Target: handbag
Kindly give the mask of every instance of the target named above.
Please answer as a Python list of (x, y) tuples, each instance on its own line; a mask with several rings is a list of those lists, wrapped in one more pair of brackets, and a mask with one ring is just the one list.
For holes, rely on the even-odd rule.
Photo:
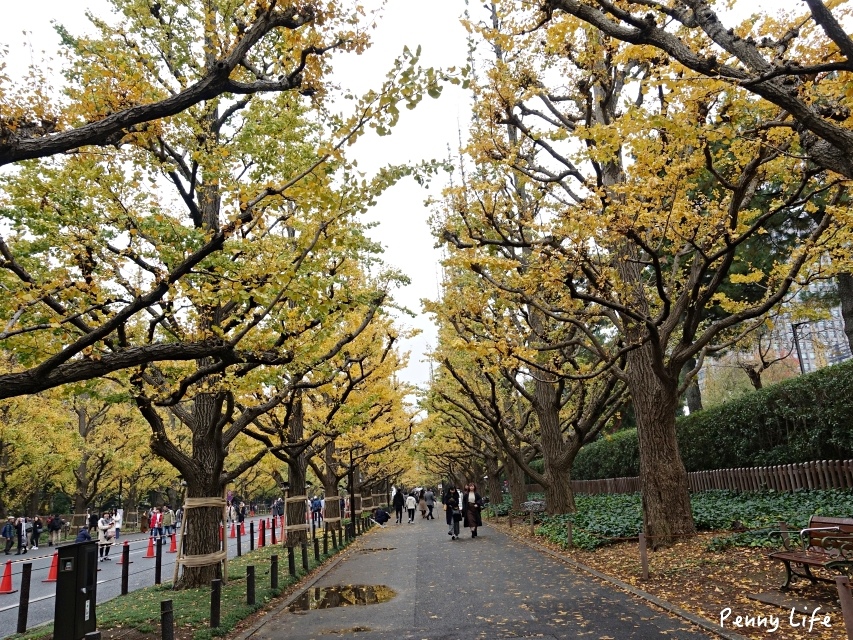
[(461, 510), (455, 509), (452, 512), (452, 516), (455, 521), (461, 521), (462, 517), (462, 515)]

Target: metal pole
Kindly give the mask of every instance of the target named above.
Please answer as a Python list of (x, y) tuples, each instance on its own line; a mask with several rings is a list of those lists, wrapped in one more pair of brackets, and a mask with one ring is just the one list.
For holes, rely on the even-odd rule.
[(291, 545), (287, 547), (288, 551), (288, 563), (289, 575), (296, 577), (295, 558), (294, 547)]
[(161, 603), (161, 636), (162, 640), (174, 640), (174, 622), (173, 605), (172, 600), (163, 600)]
[(22, 567), (22, 571), (19, 606), (17, 624), (17, 633), (22, 634), (26, 632), (28, 613), (28, 609), (30, 593), (30, 586), (32, 567), (32, 563), (25, 563)]
[(218, 628), (220, 625), (221, 603), (221, 595), (222, 579), (213, 579), (211, 582), (211, 604), (210, 627), (213, 628)]
[(279, 566), (278, 565), (278, 555), (274, 554), (271, 557), (270, 579), (271, 589), (278, 589), (279, 584), (278, 581)]
[(242, 537), (240, 529), (238, 527), (237, 532), (236, 540), (237, 548), (237, 556), (241, 558), (242, 552)]
[(254, 528), (254, 521), (250, 521), (250, 530), (249, 539), (250, 551), (253, 551), (255, 547)]
[(162, 542), (163, 538), (161, 535), (155, 542), (156, 547), (155, 556), (155, 572), (154, 581), (155, 585), (160, 585), (162, 582)]
[(247, 604), (251, 606), (255, 604), (255, 567), (251, 565), (246, 568), (247, 575), (246, 578), (246, 590)]
[(130, 565), (129, 556), (129, 546), (126, 542), (122, 548), (122, 562), (121, 585), (121, 595), (127, 595), (129, 591), (129, 563)]

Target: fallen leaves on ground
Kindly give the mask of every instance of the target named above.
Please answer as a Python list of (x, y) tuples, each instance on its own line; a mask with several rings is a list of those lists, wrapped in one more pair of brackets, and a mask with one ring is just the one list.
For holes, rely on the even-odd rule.
[[(820, 607), (819, 617), (810, 631), (808, 616), (803, 629), (802, 614), (795, 614), (791, 621), (791, 610), (749, 599), (746, 595), (775, 591), (785, 581), (783, 564), (767, 560), (767, 550), (752, 548), (734, 548), (719, 553), (704, 550), (711, 538), (718, 536), (720, 532), (701, 533), (667, 548), (648, 552), (650, 579), (642, 580), (638, 542), (623, 542), (588, 551), (566, 549), (539, 536), (532, 536), (528, 524), (509, 527), (503, 521), (498, 523), (493, 519), (488, 524), (518, 539), (532, 541), (554, 552), (654, 595), (680, 608), (706, 619), (719, 627), (721, 612), (730, 607), (731, 613), (725, 623), (725, 629), (753, 639), (796, 640), (839, 640), (845, 637), (844, 624), (837, 602), (835, 586), (828, 583), (813, 585), (801, 580), (789, 594), (794, 597), (808, 600)], [(779, 622), (777, 631), (772, 632), (766, 627), (735, 627), (733, 623), (736, 616), (766, 617), (775, 616)], [(830, 617), (831, 626), (827, 628), (818, 624), (825, 611)]]

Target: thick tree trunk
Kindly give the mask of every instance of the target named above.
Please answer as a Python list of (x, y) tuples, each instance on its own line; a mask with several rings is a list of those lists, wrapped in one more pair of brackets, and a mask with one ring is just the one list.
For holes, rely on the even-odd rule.
[[(217, 552), (221, 547), (220, 532), (223, 511), (221, 507), (192, 508), (184, 513), (182, 525), (186, 555), (200, 555)], [(222, 568), (221, 563), (200, 567), (184, 567), (175, 586), (176, 589), (204, 587), (209, 586), (212, 579), (222, 578)], [(205, 485), (188, 481), (187, 498), (209, 498), (221, 496), (223, 492), (220, 483), (210, 477)]]
[(525, 484), (525, 472), (512, 457), (507, 457), (506, 471), (511, 499), (513, 509), (520, 509), (523, 502), (527, 500)]
[(695, 528), (692, 516), (686, 472), (678, 448), (675, 427), (675, 414), (677, 406), (677, 379), (663, 383), (652, 368), (651, 346), (647, 344), (631, 352), (628, 357), (628, 382), (635, 409), (639, 444), (641, 489), (644, 520), (644, 531), (654, 547), (672, 544), (680, 537), (695, 534)]
[(570, 453), (570, 444), (566, 442), (561, 430), (560, 415), (560, 393), (557, 383), (543, 379), (545, 374), (541, 371), (535, 382), (535, 398), (534, 407), (539, 423), (541, 448), (543, 456), (545, 484), (544, 488), (547, 513), (552, 514), (571, 513), (575, 511), (575, 503), (570, 481), (570, 469), (575, 456)]
[[(290, 490), (290, 495), (294, 497), (306, 495), (307, 458), (304, 451), (290, 457), (288, 463)], [(291, 442), (299, 442), (303, 440), (304, 432), (304, 417), (301, 396), (295, 400), (288, 426), (288, 433)], [(288, 527), (294, 525), (307, 524), (307, 512), (306, 503), (304, 499), (288, 502), (286, 507)], [(301, 542), (308, 540), (308, 533), (304, 526), (294, 531), (288, 530), (287, 546), (299, 546)]]
[[(222, 441), (222, 433), (218, 426), (221, 415), (221, 398), (214, 394), (199, 394), (193, 401), (193, 416), (195, 420), (192, 441), (192, 469), (178, 469), (187, 481), (187, 498), (217, 498), (224, 497), (223, 473), (226, 451)], [(222, 507), (192, 508), (185, 513), (183, 538), (186, 555), (205, 555), (215, 553), (221, 549), (220, 530), (223, 514)], [(207, 587), (213, 579), (222, 577), (221, 565), (217, 564), (201, 567), (184, 567), (175, 588)]]
[(842, 273), (837, 276), (837, 283), (841, 306), (841, 312), (844, 323), (844, 330), (851, 352), (853, 352), (853, 274), (847, 273)]
[(487, 480), (487, 488), (490, 504), (497, 505), (502, 502), (502, 495), (499, 475), (499, 467), (497, 458), (486, 458), (486, 465), (488, 477)]

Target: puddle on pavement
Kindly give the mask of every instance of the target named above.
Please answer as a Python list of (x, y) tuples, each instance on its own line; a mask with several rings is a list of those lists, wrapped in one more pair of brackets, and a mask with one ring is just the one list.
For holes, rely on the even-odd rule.
[(390, 601), (397, 593), (385, 585), (339, 585), (337, 586), (308, 589), (287, 608), (289, 612), (302, 612), (310, 610), (349, 606), (375, 604)]

